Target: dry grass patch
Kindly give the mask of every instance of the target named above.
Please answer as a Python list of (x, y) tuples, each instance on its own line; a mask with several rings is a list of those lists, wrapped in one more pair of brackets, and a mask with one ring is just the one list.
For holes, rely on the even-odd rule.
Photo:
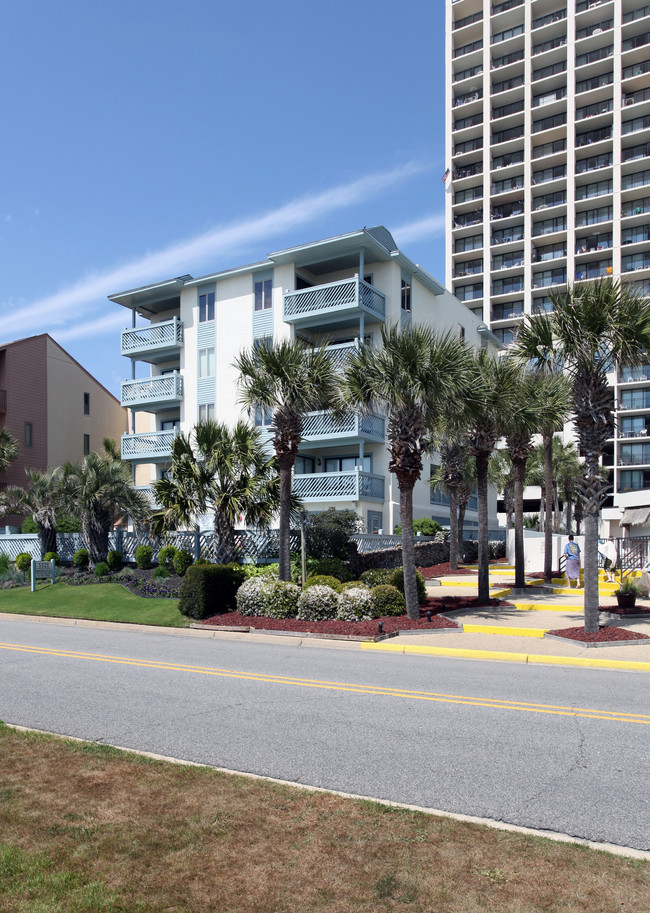
[(2, 913), (208, 913), (276, 913), (386, 911), (421, 913), (542, 913), (642, 913), (650, 910), (650, 864), (611, 856), (604, 853), (365, 802), (275, 785), (209, 770), (151, 761), (101, 746), (16, 732), (0, 724), (0, 896)]

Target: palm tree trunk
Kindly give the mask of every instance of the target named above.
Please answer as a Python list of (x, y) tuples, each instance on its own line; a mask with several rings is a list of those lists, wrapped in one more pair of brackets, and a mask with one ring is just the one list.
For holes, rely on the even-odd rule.
[(554, 495), (554, 502), (553, 506), (554, 510), (554, 531), (558, 533), (559, 527), (559, 491), (558, 487), (557, 482), (554, 481), (553, 487)]
[(41, 555), (41, 561), (44, 557), (48, 552), (56, 552), (56, 531), (50, 526), (45, 526), (41, 523), (37, 523), (37, 530), (39, 539), (39, 543)]
[(226, 515), (219, 511), (215, 511), (213, 523), (214, 542), (213, 546), (214, 552), (214, 557), (217, 564), (226, 564), (230, 562), (235, 558), (237, 549), (236, 546), (234, 527)]
[(523, 497), (526, 460), (519, 458), (513, 458), (514, 486), (514, 530), (515, 574), (515, 587), (521, 588), (525, 586), (525, 564), (523, 510)]
[(478, 600), (486, 605), (489, 601), (489, 544), (488, 519), (488, 474), (489, 454), (481, 452), (476, 455), (478, 501)]
[(597, 633), (599, 629), (598, 561), (598, 515), (593, 515), (591, 511), (586, 511), (584, 518), (584, 551), (583, 555), (584, 563), (584, 625), (586, 633)]
[(569, 492), (565, 491), (565, 499), (566, 503), (565, 508), (565, 519), (566, 531), (567, 535), (572, 534), (572, 498)]
[(449, 543), (449, 561), (451, 570), (458, 570), (458, 564), (459, 543), (458, 526), (458, 489), (454, 486), (448, 486), (450, 506), (449, 507), (450, 522)]
[(416, 581), (413, 524), (413, 485), (407, 486), (401, 478), (399, 482), (400, 494), (400, 519), (402, 531), (402, 550), (404, 581), (404, 590), (406, 601), (407, 616), (411, 619), (418, 620), (420, 616)]
[(548, 434), (543, 436), (544, 460), (545, 482), (545, 510), (544, 533), (545, 537), (544, 558), (544, 575), (546, 583), (550, 583), (552, 579), (552, 498), (551, 493), (553, 488), (552, 467), (552, 451), (553, 435)]
[(286, 458), (278, 460), (279, 464), (280, 486), (279, 535), (279, 580), (291, 581), (290, 550), (290, 509), (293, 461)]

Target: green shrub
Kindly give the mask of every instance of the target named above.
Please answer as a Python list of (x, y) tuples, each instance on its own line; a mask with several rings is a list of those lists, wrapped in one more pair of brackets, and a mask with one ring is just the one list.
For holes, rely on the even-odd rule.
[(265, 613), (268, 617), (281, 619), (288, 618), (296, 618), (298, 610), (298, 603), (301, 593), (300, 588), (294, 584), (289, 582), (277, 580), (271, 580), (268, 589), (268, 594), (265, 600)]
[(364, 588), (369, 589), (369, 585), (360, 580), (354, 580), (352, 581), (347, 581), (341, 584), (339, 592), (343, 592), (349, 589), (360, 588)]
[[(438, 522), (430, 518), (425, 517), (423, 518), (418, 518), (413, 520), (413, 531), (416, 536), (418, 532), (423, 536), (434, 536), (443, 529)], [(401, 524), (398, 524), (395, 528), (395, 535), (401, 535)]]
[(371, 588), (376, 586), (390, 583), (391, 578), (395, 569), (393, 568), (376, 568), (364, 571), (361, 575), (361, 580)]
[(279, 564), (277, 563), (262, 565), (253, 564), (245, 564), (241, 566), (245, 573), (247, 578), (258, 577), (273, 579), (278, 579), (279, 571)]
[(159, 551), (157, 559), (159, 567), (165, 567), (169, 572), (173, 572), (174, 568), (174, 559), (178, 551), (174, 545), (167, 545), (162, 547)]
[(137, 567), (141, 569), (148, 569), (152, 567), (153, 550), (150, 546), (144, 545), (139, 545), (135, 551), (135, 558)]
[(0, 553), (0, 575), (5, 574), (9, 570), (10, 562), (10, 557), (3, 553)]
[(170, 574), (169, 570), (163, 565), (159, 565), (153, 572), (153, 578), (169, 578)]
[(358, 518), (355, 512), (351, 510), (338, 510), (331, 508), (321, 513), (310, 515), (306, 528), (306, 537), (307, 551), (310, 556), (317, 559), (337, 558), (345, 560), (348, 556), (348, 543), (351, 535), (357, 532), (358, 526)]
[(334, 589), (323, 585), (313, 585), (303, 590), (298, 601), (298, 609), (297, 618), (305, 620), (320, 620), (335, 619), (338, 609), (338, 594)]
[(312, 587), (316, 585), (328, 587), (332, 589), (336, 592), (340, 592), (341, 586), (341, 582), (335, 577), (327, 575), (313, 575), (308, 578), (304, 585), (304, 589)]
[(119, 551), (114, 549), (109, 551), (106, 558), (106, 562), (108, 565), (111, 571), (115, 571), (119, 570), (122, 566), (123, 560), (123, 556)]
[(60, 559), (58, 554), (54, 551), (48, 551), (44, 556), (43, 561), (50, 561), (53, 559), (55, 560), (55, 564), (57, 567), (60, 566)]
[(374, 617), (374, 606), (371, 592), (363, 583), (360, 587), (350, 588), (340, 593), (338, 603), (337, 618), (350, 621), (356, 621), (369, 620)]
[(394, 616), (400, 616), (405, 613), (406, 605), (405, 597), (396, 586), (386, 584), (381, 584), (371, 588), (371, 594), (375, 609), (375, 617)]
[(68, 515), (59, 516), (57, 515), (55, 527), (57, 533), (81, 533), (81, 525), (80, 520), (76, 517)]
[(15, 563), (16, 569), (24, 574), (26, 574), (30, 570), (32, 558), (31, 554), (27, 553), (20, 553), (16, 556)]
[(31, 516), (25, 518), (22, 523), (20, 530), (22, 534), (36, 534), (38, 531), (38, 527), (35, 520)]
[(184, 576), (189, 568), (193, 563), (194, 559), (192, 554), (186, 550), (177, 550), (177, 552), (173, 559), (173, 569), (176, 574), (180, 576)]
[[(393, 570), (389, 583), (396, 587), (404, 594), (404, 572), (402, 567)], [(426, 600), (426, 585), (424, 576), (422, 575), (420, 571), (416, 570), (416, 579), (418, 602), (421, 603)]]
[(348, 582), (353, 579), (353, 575), (339, 558), (323, 558), (319, 559), (315, 559), (310, 563), (308, 576), (319, 575), (325, 575), (335, 577), (341, 582)]
[(106, 562), (99, 562), (95, 565), (94, 572), (94, 577), (104, 577), (110, 575), (110, 568)]
[(75, 553), (73, 557), (73, 565), (79, 569), (84, 569), (88, 567), (89, 563), (89, 554), (88, 550), (84, 548), (79, 548)]
[(179, 594), (179, 611), (188, 617), (199, 619), (231, 611), (235, 608), (237, 591), (243, 582), (245, 575), (241, 568), (237, 567), (217, 565), (195, 565), (187, 568)]

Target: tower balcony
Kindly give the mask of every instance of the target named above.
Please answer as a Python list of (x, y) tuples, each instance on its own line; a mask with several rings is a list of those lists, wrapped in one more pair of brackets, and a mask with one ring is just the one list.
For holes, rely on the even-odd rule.
[(121, 405), (128, 408), (155, 413), (178, 408), (183, 398), (183, 378), (176, 370), (171, 374), (154, 376), (147, 378), (123, 381), (121, 387)]
[(172, 359), (180, 356), (180, 350), (183, 345), (183, 323), (175, 316), (172, 320), (155, 323), (141, 327), (122, 330), (121, 338), (121, 354), (151, 364), (155, 364)]
[(345, 445), (362, 443), (383, 443), (385, 439), (385, 421), (383, 417), (372, 413), (365, 415), (357, 413), (351, 413), (339, 418), (328, 411), (308, 413), (304, 422), (301, 450), (332, 445)]
[(146, 463), (169, 462), (171, 458), (173, 441), (178, 433), (178, 429), (155, 432), (123, 434), (121, 440), (121, 455), (123, 460)]
[(283, 297), (283, 320), (297, 327), (320, 326), (326, 325), (331, 328), (353, 326), (358, 324), (362, 315), (374, 322), (385, 320), (386, 296), (373, 286), (363, 280), (358, 275), (351, 278), (295, 291), (287, 291)]
[(357, 501), (363, 500), (380, 502), (384, 501), (385, 480), (384, 476), (368, 473), (358, 468), (351, 471), (341, 472), (296, 474), (293, 479), (293, 491), (306, 502)]

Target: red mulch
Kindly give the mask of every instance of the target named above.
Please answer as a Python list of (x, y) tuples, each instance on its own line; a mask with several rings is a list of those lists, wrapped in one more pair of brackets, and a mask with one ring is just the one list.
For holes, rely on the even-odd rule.
[(419, 567), (418, 569), (426, 579), (437, 577), (446, 576), (476, 574), (477, 572), (471, 569), (459, 566), (457, 570), (451, 570), (448, 562), (426, 567)]
[(547, 632), (549, 634), (559, 636), (582, 642), (588, 642), (592, 643), (596, 642), (605, 643), (645, 639), (650, 639), (644, 634), (626, 629), (613, 626), (603, 625), (599, 625), (599, 633), (586, 633), (583, 627), (576, 627), (552, 630)]
[[(376, 636), (378, 632), (378, 622), (382, 622), (384, 634), (402, 630), (432, 630), (444, 628), (457, 629), (456, 623), (437, 614), (441, 611), (482, 606), (477, 597), (456, 597), (438, 598), (427, 598), (420, 608), (420, 620), (412, 620), (405, 616), (388, 616), (368, 621), (351, 622), (338, 620), (312, 621), (293, 619), (275, 619), (259, 616), (243, 616), (236, 612), (226, 613), (202, 620), (202, 624), (217, 626), (230, 626), (253, 627), (257, 629), (321, 634), (355, 636)], [(508, 605), (501, 600), (490, 599), (490, 606)], [(426, 611), (431, 609), (432, 615), (431, 621), (427, 620)]]
[(604, 606), (600, 606), (600, 611), (619, 615), (645, 615), (650, 616), (650, 607), (635, 605), (633, 609), (624, 609), (617, 605)]

